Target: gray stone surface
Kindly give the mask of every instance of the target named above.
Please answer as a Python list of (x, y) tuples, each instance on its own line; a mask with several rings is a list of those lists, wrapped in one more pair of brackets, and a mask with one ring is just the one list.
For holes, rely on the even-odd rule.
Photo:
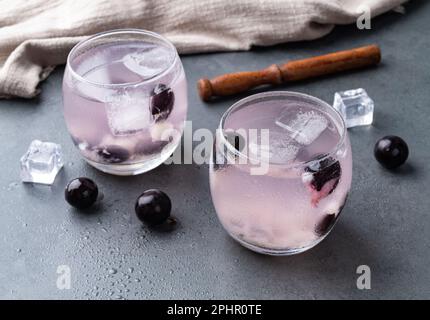
[[(407, 7), (407, 14), (390, 13), (374, 20), (371, 31), (359, 31), (353, 26), (337, 27), (331, 35), (317, 41), (288, 44), (241, 53), (226, 53), (184, 56), (183, 60), (189, 83), (189, 119), (193, 121), (194, 129), (202, 127), (214, 130), (222, 113), (243, 95), (204, 105), (198, 98), (194, 83), (202, 76), (214, 76), (223, 72), (262, 68), (272, 63), (373, 43), (379, 44), (383, 51), (383, 64), (378, 68), (277, 88), (304, 92), (321, 98), (331, 103), (335, 91), (364, 86), (376, 103), (375, 124), (370, 127), (355, 128), (349, 131), (353, 147), (354, 167), (352, 192), (342, 217), (328, 238), (309, 252), (294, 257), (276, 258), (255, 254), (241, 247), (228, 237), (217, 220), (209, 191), (207, 166), (187, 165), (162, 166), (149, 173), (134, 177), (114, 177), (96, 171), (81, 160), (67, 133), (62, 114), (61, 89), (62, 68), (58, 68), (42, 86), (43, 93), (35, 100), (0, 100), (0, 139), (1, 147), (0, 194), (0, 298), (261, 298), (265, 299), (378, 298), (430, 298), (429, 182), (430, 142), (428, 137), (430, 118), (430, 40), (428, 32), (430, 5), (429, 1), (413, 1)], [(65, 168), (52, 187), (20, 184), (18, 160), (34, 138), (57, 142), (63, 146), (66, 159)], [(173, 200), (174, 213), (181, 221), (180, 229), (170, 234), (156, 234), (142, 227), (135, 216), (133, 208), (135, 199), (143, 190), (155, 187), (165, 190)], [(87, 176), (96, 180), (106, 196), (103, 207), (92, 215), (81, 214), (70, 208), (63, 199), (63, 189), (68, 180), (78, 176)], [(401, 136), (409, 143), (411, 154), (408, 164), (395, 174), (382, 169), (373, 158), (373, 146), (376, 140), (387, 133)], [(372, 273), (372, 290), (362, 291), (356, 288), (356, 267), (363, 264), (370, 266)], [(69, 265), (72, 273), (72, 289), (58, 291), (56, 270), (59, 265)]]

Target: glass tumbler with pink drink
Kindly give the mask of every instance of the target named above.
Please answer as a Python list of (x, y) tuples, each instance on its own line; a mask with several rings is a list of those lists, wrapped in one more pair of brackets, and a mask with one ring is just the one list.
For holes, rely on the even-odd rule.
[(77, 44), (69, 54), (63, 81), (63, 95), (64, 115), (68, 130), (74, 143), (85, 160), (94, 167), (105, 172), (118, 175), (134, 175), (148, 171), (158, 166), (168, 158), (179, 143), (187, 113), (187, 84), (183, 68), (175, 47), (163, 37), (153, 32), (131, 29), (124, 29), (97, 34)]
[(233, 238), (246, 247), (257, 252), (274, 255), (287, 255), (299, 253), (310, 249), (324, 239), (334, 226), (345, 204), (351, 186), (352, 170), (352, 160), (350, 143), (344, 121), (336, 110), (321, 100), (304, 94), (281, 91), (253, 95), (238, 102), (228, 109), (222, 117), (216, 135), (210, 167), (210, 185), (213, 202), (219, 219), (224, 228)]

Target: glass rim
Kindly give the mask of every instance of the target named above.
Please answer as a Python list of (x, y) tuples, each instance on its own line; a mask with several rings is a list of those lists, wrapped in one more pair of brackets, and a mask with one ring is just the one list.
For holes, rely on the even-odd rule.
[[(79, 81), (94, 86), (106, 88), (117, 88), (134, 86), (138, 86), (147, 83), (149, 83), (163, 76), (171, 71), (176, 64), (179, 57), (176, 47), (165, 37), (157, 33), (143, 29), (131, 28), (125, 28), (121, 29), (116, 29), (100, 32), (86, 38), (78, 42), (70, 51), (67, 57), (66, 68), (71, 74), (73, 78), (75, 78)], [(137, 34), (146, 35), (160, 40), (167, 45), (170, 50), (174, 53), (172, 60), (167, 67), (150, 78), (139, 81), (115, 84), (103, 83), (89, 80), (82, 76), (72, 67), (71, 62), (73, 56), (79, 48), (95, 40), (114, 34)]]
[[(230, 114), (247, 103), (251, 103), (259, 99), (267, 97), (275, 97), (279, 96), (288, 97), (294, 97), (303, 98), (307, 101), (313, 103), (317, 106), (322, 106), (334, 112), (338, 119), (332, 119), (339, 124), (340, 126), (340, 138), (336, 145), (331, 149), (325, 152), (323, 156), (318, 158), (319, 162), (334, 156), (342, 147), (344, 145), (347, 134), (347, 128), (344, 120), (339, 111), (323, 100), (313, 96), (299, 92), (287, 91), (271, 91), (269, 92), (258, 93), (242, 99), (236, 102), (225, 111), (220, 120), (218, 128), (220, 132), (224, 133), (227, 129), (224, 128), (225, 122)], [(220, 138), (222, 142), (232, 154), (252, 161), (256, 161), (256, 163), (267, 163), (270, 165), (281, 166), (286, 169), (299, 168), (305, 167), (314, 162), (316, 159), (307, 160), (294, 163), (274, 163), (263, 159), (253, 158), (248, 155), (243, 153), (235, 148), (228, 140), (224, 134), (220, 134)], [(329, 114), (330, 117), (333, 118), (333, 116)]]

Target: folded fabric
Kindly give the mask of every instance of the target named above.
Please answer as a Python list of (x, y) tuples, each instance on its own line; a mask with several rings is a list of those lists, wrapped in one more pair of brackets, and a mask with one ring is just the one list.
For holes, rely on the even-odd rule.
[(65, 63), (69, 51), (76, 43), (88, 36), (98, 32), (121, 28), (141, 28), (161, 33), (173, 42), (181, 53), (190, 53), (215, 51), (248, 50), (254, 45), (266, 46), (284, 42), (319, 38), (329, 33), (335, 25), (353, 23), (367, 8), (375, 16), (401, 5), (407, 0), (217, 0), (70, 0), (13, 0), (0, 0), (0, 92), (0, 97), (17, 97), (31, 98), (39, 93), (38, 84), (47, 77), (56, 65)]

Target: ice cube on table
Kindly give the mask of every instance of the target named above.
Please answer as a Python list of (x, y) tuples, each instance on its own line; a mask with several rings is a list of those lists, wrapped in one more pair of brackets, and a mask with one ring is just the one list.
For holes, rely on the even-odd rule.
[(124, 91), (119, 91), (108, 98), (105, 104), (106, 112), (110, 129), (113, 135), (117, 136), (134, 134), (143, 130), (148, 127), (151, 122), (151, 116), (149, 108), (149, 97), (133, 92)]
[(26, 153), (20, 158), (21, 172), (21, 178), (23, 182), (37, 183), (51, 185), (54, 181), (56, 176), (63, 166), (62, 154), (60, 145), (50, 142), (43, 142), (39, 140), (33, 140), (30, 145)]
[(124, 56), (122, 60), (125, 67), (131, 71), (145, 78), (150, 78), (160, 73), (168, 67), (171, 63), (172, 58), (171, 53), (167, 48), (160, 46), (150, 46), (148, 48), (131, 53)]
[(368, 95), (364, 89), (361, 88), (357, 89), (340, 92), (336, 92), (334, 98), (333, 107), (340, 112), (344, 119), (346, 124), (347, 128), (358, 126), (369, 125), (373, 123), (374, 102)]
[(327, 119), (321, 114), (314, 111), (298, 112), (293, 112), (288, 110), (280, 116), (275, 122), (275, 124), (283, 129), (285, 129), (287, 134), (293, 139), (300, 144), (305, 146), (309, 145), (318, 138), (323, 131), (327, 128), (328, 124)]

